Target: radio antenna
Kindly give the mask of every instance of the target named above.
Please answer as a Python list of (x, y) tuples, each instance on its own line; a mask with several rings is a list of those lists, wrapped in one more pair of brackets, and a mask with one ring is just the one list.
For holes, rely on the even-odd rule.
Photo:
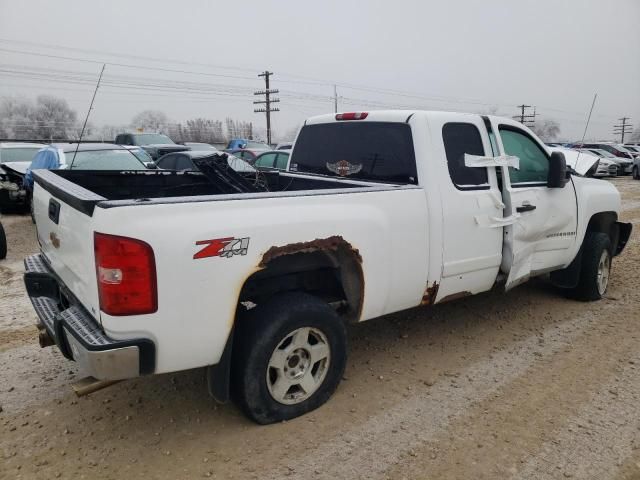
[(585, 126), (585, 128), (582, 139), (582, 143), (583, 143), (586, 136), (587, 131), (592, 113), (597, 97), (597, 93), (595, 93), (594, 96), (590, 111), (588, 117), (587, 122)]
[(69, 167), (70, 169), (73, 164), (75, 160), (78, 149), (83, 137), (88, 120), (90, 114), (93, 107), (94, 102), (103, 74), (106, 64), (103, 64), (91, 102), (85, 118), (81, 132), (74, 153), (71, 163)]

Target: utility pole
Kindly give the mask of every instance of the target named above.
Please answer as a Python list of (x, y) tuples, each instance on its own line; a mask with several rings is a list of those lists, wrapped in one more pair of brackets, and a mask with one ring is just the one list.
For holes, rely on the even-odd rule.
[(334, 83), (334, 113), (337, 113), (338, 111), (338, 98), (337, 91), (337, 87)]
[(523, 104), (516, 107), (521, 109), (521, 114), (511, 117), (517, 120), (524, 125), (529, 127), (534, 126), (535, 122), (535, 118), (537, 114), (535, 108), (533, 114), (525, 114), (525, 109), (532, 108), (532, 106)]
[(628, 121), (631, 117), (623, 117), (619, 119), (621, 123), (617, 125), (614, 125), (614, 135), (621, 134), (621, 139), (620, 143), (624, 144), (624, 139), (626, 134), (632, 133), (632, 125)]
[(256, 113), (266, 112), (267, 137), (267, 143), (271, 146), (271, 121), (270, 116), (271, 112), (279, 111), (279, 108), (272, 108), (270, 104), (279, 102), (280, 100), (276, 98), (272, 99), (269, 95), (279, 93), (279, 90), (269, 88), (269, 78), (274, 72), (265, 71), (257, 76), (259, 77), (264, 77), (265, 81), (265, 90), (254, 92), (254, 95), (265, 95), (265, 100), (254, 101), (253, 104), (265, 104), (265, 108), (259, 108), (253, 110)]

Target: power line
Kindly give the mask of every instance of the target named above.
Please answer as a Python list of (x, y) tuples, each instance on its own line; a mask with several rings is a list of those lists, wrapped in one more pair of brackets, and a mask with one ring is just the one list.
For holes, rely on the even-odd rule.
[(620, 143), (624, 144), (624, 138), (626, 134), (631, 134), (633, 126), (626, 121), (630, 120), (630, 117), (623, 117), (618, 119), (622, 122), (620, 124), (614, 125), (614, 129), (613, 134), (616, 135), (620, 135), (621, 137)]
[[(369, 92), (378, 94), (420, 99), (440, 103), (492, 106), (508, 107), (508, 105), (491, 102), (485, 102), (474, 99), (468, 99), (446, 96), (427, 96), (413, 92), (375, 87), (366, 86), (323, 79), (307, 80), (308, 81), (280, 79), (281, 83), (288, 83), (314, 85), (335, 85), (342, 88)], [(207, 68), (216, 68), (228, 70), (251, 71), (247, 68), (235, 67), (201, 63), (125, 54), (69, 47), (40, 44), (34, 42), (0, 39), (0, 42), (27, 45), (39, 48), (74, 51), (84, 53), (96, 54), (122, 58), (186, 65), (196, 65)], [(152, 70), (193, 75), (199, 75), (248, 80), (253, 77), (192, 71), (130, 64), (115, 62), (106, 62), (91, 59), (39, 53), (0, 47), (0, 51), (5, 51), (14, 53), (98, 64), (106, 63), (108, 65), (128, 68)], [(546, 110), (582, 116), (584, 113), (568, 111), (545, 106)], [(280, 74), (291, 77), (305, 79), (314, 78), (291, 74)], [(597, 117), (605, 118), (604, 114)]]
[(266, 115), (267, 137), (267, 144), (271, 145), (271, 112), (275, 112), (279, 111), (279, 108), (272, 108), (270, 104), (280, 102), (278, 98), (272, 100), (271, 95), (280, 92), (276, 89), (270, 89), (269, 78), (274, 73), (267, 70), (258, 75), (258, 77), (264, 77), (265, 81), (265, 90), (258, 91), (254, 92), (254, 95), (264, 95), (265, 100), (254, 101), (253, 104), (265, 104), (264, 108), (253, 109), (255, 113), (260, 113), (264, 112)]

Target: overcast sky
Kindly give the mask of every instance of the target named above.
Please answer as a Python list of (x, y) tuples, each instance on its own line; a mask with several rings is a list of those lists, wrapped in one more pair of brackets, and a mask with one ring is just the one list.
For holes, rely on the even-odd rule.
[(91, 119), (94, 124), (126, 124), (142, 109), (160, 109), (176, 122), (199, 116), (222, 120), (228, 116), (264, 125), (264, 115), (253, 113), (253, 90), (265, 87), (256, 74), (266, 69), (273, 71), (272, 88), (280, 89), (280, 112), (273, 114), (274, 131), (282, 135), (312, 115), (333, 111), (333, 84), (337, 84), (340, 111), (388, 108), (416, 108), (479, 112), (497, 108), (500, 115), (516, 115), (518, 104), (536, 105), (539, 116), (559, 121), (564, 139), (581, 138), (594, 92), (599, 94), (587, 137), (609, 139), (616, 119), (625, 115), (640, 127), (640, 0), (537, 0), (379, 1), (331, 0), (311, 2), (296, 0), (268, 1), (155, 0), (119, 1), (77, 0), (0, 0), (0, 96), (51, 94), (64, 97), (82, 117), (86, 112), (102, 61), (107, 63), (103, 86), (98, 93)]

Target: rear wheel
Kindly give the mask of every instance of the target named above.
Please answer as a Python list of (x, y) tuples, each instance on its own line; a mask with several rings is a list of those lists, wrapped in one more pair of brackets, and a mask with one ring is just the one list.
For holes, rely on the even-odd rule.
[(1, 223), (0, 224), (0, 260), (6, 258), (7, 252), (7, 242), (5, 232), (3, 227)]
[(592, 301), (601, 299), (605, 294), (608, 287), (610, 275), (612, 258), (611, 249), (611, 243), (608, 235), (603, 233), (595, 232), (589, 232), (586, 236), (584, 242), (580, 275), (578, 285), (571, 291), (577, 299), (585, 301)]
[(257, 423), (267, 424), (297, 417), (317, 408), (326, 402), (336, 389), (342, 377), (346, 363), (347, 342), (344, 322), (329, 305), (317, 298), (303, 293), (287, 293), (278, 296), (249, 311), (245, 318), (239, 320), (237, 342), (234, 346), (233, 373), (234, 390), (238, 402), (245, 413)]

